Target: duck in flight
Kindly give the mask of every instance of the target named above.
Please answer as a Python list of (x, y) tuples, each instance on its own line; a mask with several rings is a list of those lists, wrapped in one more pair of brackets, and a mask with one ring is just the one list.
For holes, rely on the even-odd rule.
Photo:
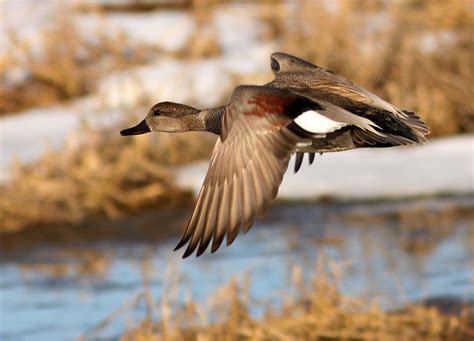
[(425, 123), (413, 112), (401, 110), (341, 76), (296, 57), (280, 52), (271, 55), (271, 67), (275, 75), (274, 80), (262, 86), (242, 85), (235, 88), (228, 104), (217, 108), (201, 110), (178, 103), (162, 102), (153, 106), (144, 120), (134, 127), (121, 131), (121, 135), (135, 135), (153, 131), (167, 132), (206, 131), (219, 135), (213, 151), (208, 171), (197, 199), (196, 205), (187, 227), (175, 250), (187, 245), (183, 258), (187, 257), (197, 250), (196, 255), (201, 255), (211, 243), (211, 253), (217, 251), (226, 236), (227, 246), (233, 242), (241, 229), (244, 233), (248, 231), (257, 217), (261, 217), (275, 198), (292, 154), (297, 153), (295, 172), (300, 168), (304, 153), (308, 153), (311, 164), (315, 153), (333, 152), (365, 147), (385, 147), (424, 144), (429, 130)]

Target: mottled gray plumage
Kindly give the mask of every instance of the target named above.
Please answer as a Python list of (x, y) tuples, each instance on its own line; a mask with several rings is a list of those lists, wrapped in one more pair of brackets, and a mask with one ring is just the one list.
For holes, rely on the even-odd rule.
[(221, 122), (222, 116), (226, 110), (226, 106), (222, 106), (216, 108), (208, 109), (201, 111), (201, 116), (203, 117), (205, 126), (205, 131), (213, 133), (217, 135), (219, 135), (221, 131)]

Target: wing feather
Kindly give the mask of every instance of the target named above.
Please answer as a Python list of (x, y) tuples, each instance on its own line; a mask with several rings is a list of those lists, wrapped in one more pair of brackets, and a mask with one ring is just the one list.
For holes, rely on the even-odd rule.
[(304, 153), (302, 152), (297, 152), (295, 156), (294, 173), (297, 173), (299, 170), (301, 166), (303, 161)]
[[(249, 230), (257, 216), (263, 215), (267, 208), (277, 195), (278, 189), (288, 165), (290, 157), (299, 143), (307, 141), (290, 131), (286, 126), (292, 122), (292, 118), (285, 115), (286, 105), (292, 105), (294, 98), (301, 101), (299, 97), (287, 91), (246, 86), (235, 88), (231, 101), (223, 116), (223, 130), (220, 138), (216, 143), (210, 163), (209, 169), (198, 197), (196, 206), (188, 225), (177, 248), (188, 244), (183, 257), (189, 256), (197, 249), (197, 256), (201, 255), (208, 247), (212, 240), (211, 252), (216, 252), (227, 235), (227, 245), (231, 244), (236, 238), (241, 227), (245, 233)], [(295, 110), (303, 111), (307, 108), (297, 106)], [(316, 103), (315, 108), (321, 109)]]
[[(352, 117), (343, 112), (335, 111), (331, 108), (326, 113), (328, 118), (341, 122), (346, 122), (366, 131), (364, 133), (357, 133), (357, 139), (368, 140), (365, 142), (376, 145), (378, 141), (370, 127), (377, 128), (377, 132), (386, 137), (385, 144), (407, 144), (407, 139), (422, 144), (428, 142), (426, 137), (429, 133), (429, 128), (415, 113), (400, 109), (371, 92), (340, 75), (288, 54), (277, 52), (272, 55), (272, 60), (276, 58), (280, 66), (273, 81), (267, 84), (273, 87), (283, 89), (290, 89), (296, 93), (304, 95), (315, 101), (321, 100), (329, 102), (350, 112)], [(400, 131), (393, 131), (392, 127), (383, 125), (384, 116), (390, 116), (397, 121), (408, 126), (414, 136), (410, 136)], [(373, 122), (368, 126), (363, 126), (368, 122), (347, 122), (348, 118), (352, 119), (360, 114)], [(334, 114), (343, 116), (338, 119)]]

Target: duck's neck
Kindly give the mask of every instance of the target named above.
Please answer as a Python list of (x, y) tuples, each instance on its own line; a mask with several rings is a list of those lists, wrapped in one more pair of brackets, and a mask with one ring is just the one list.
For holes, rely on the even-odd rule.
[(204, 131), (210, 132), (219, 135), (221, 132), (221, 120), (222, 116), (225, 111), (226, 107), (224, 106), (215, 108), (202, 110), (199, 115), (201, 119), (204, 126)]

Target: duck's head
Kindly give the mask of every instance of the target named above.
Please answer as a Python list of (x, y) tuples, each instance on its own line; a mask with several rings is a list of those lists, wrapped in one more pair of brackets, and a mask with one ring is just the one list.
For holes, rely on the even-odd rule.
[(149, 111), (145, 119), (135, 126), (121, 131), (120, 134), (123, 136), (144, 134), (150, 132), (182, 132), (196, 130), (199, 128), (202, 123), (199, 117), (200, 110), (182, 104), (170, 102), (160, 102), (162, 103), (155, 104)]
[(314, 69), (318, 67), (315, 65), (300, 58), (281, 52), (274, 52), (271, 56), (271, 68), (275, 76), (280, 73), (285, 72), (304, 72), (310, 69)]

